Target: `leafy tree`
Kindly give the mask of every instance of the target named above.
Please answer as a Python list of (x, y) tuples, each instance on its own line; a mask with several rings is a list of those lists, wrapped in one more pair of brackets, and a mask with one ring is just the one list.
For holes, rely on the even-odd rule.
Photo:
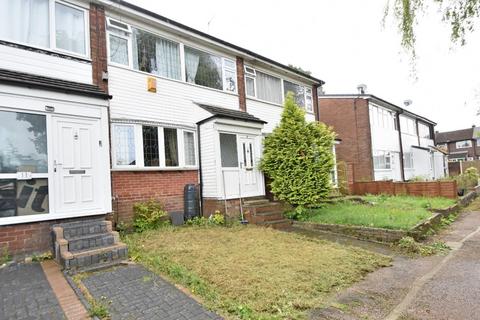
[(295, 104), (293, 95), (288, 93), (280, 123), (264, 141), (264, 154), (259, 168), (271, 179), (271, 190), (279, 199), (300, 207), (317, 204), (327, 197), (331, 189), (330, 173), (334, 165), (332, 149), (335, 133), (323, 123), (313, 122), (307, 123), (305, 119), (305, 111)]
[(301, 67), (290, 64), (288, 64), (288, 68), (289, 67), (305, 74), (310, 75), (312, 74), (312, 72), (307, 70), (305, 70), (302, 68)]
[(393, 6), (390, 5), (390, 1), (388, 0), (385, 12), (385, 17), (390, 14), (394, 16), (398, 22), (398, 28), (402, 36), (401, 44), (406, 49), (412, 53), (415, 58), (415, 45), (416, 39), (415, 28), (418, 23), (418, 17), (422, 14), (429, 4), (433, 3), (438, 6), (443, 16), (443, 20), (450, 24), (451, 34), (451, 39), (453, 43), (459, 43), (463, 46), (466, 42), (466, 34), (473, 32), (475, 24), (480, 16), (480, 0), (393, 0)]

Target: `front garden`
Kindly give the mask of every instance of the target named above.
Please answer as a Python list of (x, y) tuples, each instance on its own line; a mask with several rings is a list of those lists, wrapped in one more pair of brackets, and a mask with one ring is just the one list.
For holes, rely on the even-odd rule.
[(252, 226), (237, 225), (226, 227), (212, 224), (205, 226), (167, 227), (128, 235), (123, 238), (129, 247), (131, 259), (142, 264), (151, 270), (186, 288), (206, 306), (228, 319), (304, 319), (309, 309), (322, 306), (331, 294), (361, 279), (365, 274), (390, 263), (390, 258), (360, 249), (308, 238), (292, 233), (288, 233)]
[(299, 217), (302, 220), (316, 223), (348, 225), (401, 230), (409, 230), (420, 222), (432, 216), (432, 212), (436, 209), (444, 209), (454, 204), (455, 200), (444, 198), (433, 198), (406, 196), (387, 196), (381, 195), (377, 196), (369, 195), (362, 197), (358, 197), (358, 201), (346, 200), (336, 201), (332, 203), (326, 204), (319, 208), (307, 210), (305, 214)]

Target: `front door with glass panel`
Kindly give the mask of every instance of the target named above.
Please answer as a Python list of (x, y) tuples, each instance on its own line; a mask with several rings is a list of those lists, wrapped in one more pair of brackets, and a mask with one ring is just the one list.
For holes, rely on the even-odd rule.
[(255, 137), (251, 136), (239, 135), (231, 133), (220, 133), (220, 138), (222, 174), (223, 196), (226, 198), (250, 197), (262, 195), (261, 173), (256, 169), (256, 152)]
[(92, 210), (100, 209), (103, 193), (99, 183), (99, 169), (101, 149), (100, 132), (99, 120), (53, 117), (53, 147), (54, 153), (53, 158), (53, 162), (55, 182), (56, 213), (73, 212), (82, 212)]
[(254, 137), (246, 136), (239, 136), (239, 151), (240, 177), (240, 181), (242, 188), (242, 192), (243, 196), (253, 196), (258, 195), (259, 189), (258, 176), (258, 172), (256, 168), (255, 151), (255, 141)]
[(49, 198), (48, 163), (47, 132), (47, 123), (45, 115), (23, 112), (0, 110), (0, 219), (10, 217), (48, 214), (50, 209)]

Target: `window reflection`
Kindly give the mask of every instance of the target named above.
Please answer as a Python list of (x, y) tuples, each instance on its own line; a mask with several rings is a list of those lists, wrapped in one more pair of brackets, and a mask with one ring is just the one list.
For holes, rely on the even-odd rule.
[(0, 217), (22, 216), (40, 214), (45, 214), (49, 212), (48, 187), (48, 179), (17, 180), (4, 179), (0, 181)]

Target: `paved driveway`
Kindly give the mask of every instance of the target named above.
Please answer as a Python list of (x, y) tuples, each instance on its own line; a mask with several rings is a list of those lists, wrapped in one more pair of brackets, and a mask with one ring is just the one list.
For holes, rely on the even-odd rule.
[(40, 264), (36, 263), (30, 264), (13, 264), (0, 269), (0, 319), (5, 320), (36, 319), (54, 320), (59, 319), (65, 319), (65, 316), (47, 280)]
[(138, 265), (129, 265), (94, 273), (82, 280), (83, 283), (94, 298), (98, 300), (104, 297), (111, 302), (108, 308), (112, 316), (113, 320), (119, 319), (124, 320), (156, 319), (169, 320), (194, 320), (223, 319), (215, 314), (204, 309), (201, 305), (171, 284), (142, 267)]

